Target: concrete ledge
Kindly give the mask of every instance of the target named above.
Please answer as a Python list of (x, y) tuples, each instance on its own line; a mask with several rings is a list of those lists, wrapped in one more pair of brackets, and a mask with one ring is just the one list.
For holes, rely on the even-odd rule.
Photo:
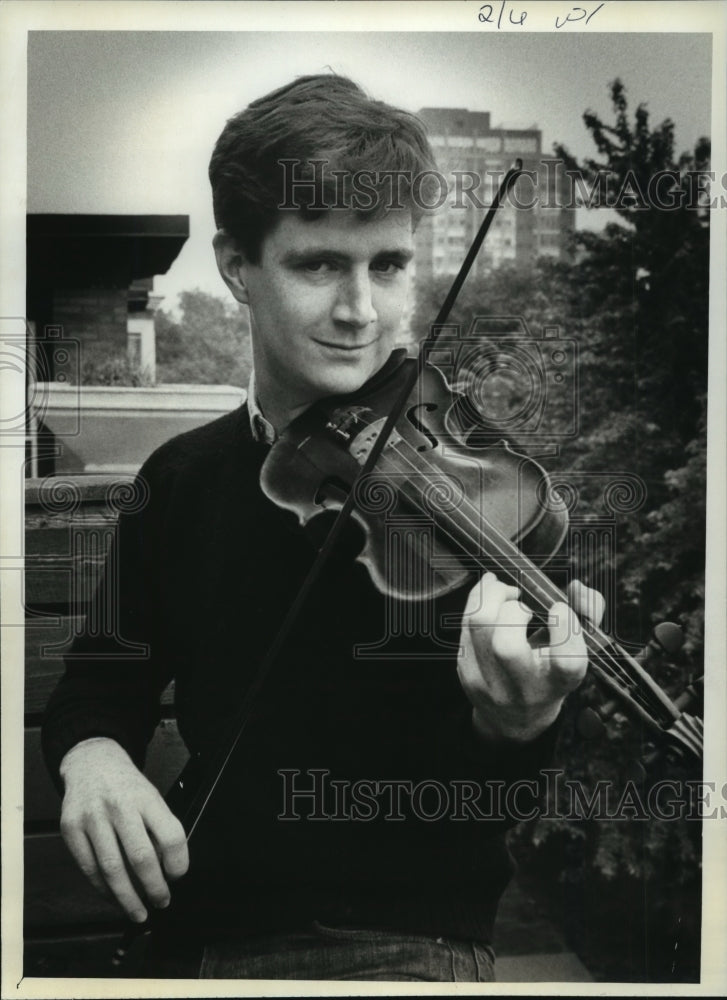
[(33, 388), (32, 405), (36, 419), (42, 421), (55, 437), (61, 452), (55, 464), (55, 473), (134, 473), (154, 449), (176, 435), (204, 424), (240, 406), (246, 397), (245, 389), (232, 386), (186, 384), (182, 385), (163, 384), (152, 387), (103, 387), (66, 385), (55, 383), (36, 383)]

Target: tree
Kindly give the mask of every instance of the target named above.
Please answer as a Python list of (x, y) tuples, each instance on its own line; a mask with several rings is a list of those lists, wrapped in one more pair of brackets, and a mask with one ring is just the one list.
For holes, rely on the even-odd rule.
[[(576, 339), (579, 351), (578, 435), (571, 440), (559, 439), (559, 456), (548, 467), (585, 474), (581, 503), (594, 522), (601, 514), (598, 488), (588, 489), (588, 477), (624, 470), (641, 478), (647, 494), (642, 508), (620, 518), (617, 552), (595, 550), (571, 570), (587, 581), (595, 562), (607, 563), (615, 579), (620, 634), (643, 643), (652, 624), (668, 618), (679, 620), (688, 634), (684, 655), (677, 667), (661, 666), (656, 678), (675, 695), (701, 667), (704, 587), (704, 525), (709, 248), (708, 216), (693, 195), (698, 175), (708, 164), (709, 142), (702, 138), (691, 153), (675, 157), (672, 121), (651, 128), (646, 107), (639, 104), (631, 121), (624, 85), (618, 80), (609, 85), (615, 121), (607, 124), (590, 111), (583, 116), (599, 156), (579, 161), (561, 146), (555, 150), (566, 166), (593, 188), (602, 176), (606, 195), (621, 220), (597, 232), (576, 233), (573, 263), (539, 260), (532, 273), (503, 267), (483, 282), (466, 284), (450, 319), (466, 331), (474, 316), (522, 315), (536, 337), (544, 326), (559, 326), (565, 337)], [(581, 916), (569, 928), (574, 943), (601, 978), (688, 980), (699, 977), (700, 830), (696, 822), (609, 823), (586, 818), (579, 820), (545, 820), (515, 832), (512, 845), (530, 872), (548, 884), (548, 899), (563, 899), (563, 921), (575, 912)], [(584, 744), (574, 725), (580, 706), (603, 702), (603, 695), (587, 684), (569, 707), (561, 741), (561, 760), (588, 793), (605, 778), (615, 790), (624, 786), (627, 761), (640, 750), (641, 732), (615, 718), (600, 744)], [(414, 328), (426, 329), (446, 291), (448, 280), (419, 289)], [(542, 436), (556, 431), (563, 400), (546, 410)], [(672, 192), (675, 208), (665, 208), (666, 192)], [(652, 178), (665, 178), (658, 189)]]
[(197, 289), (180, 293), (181, 319), (177, 321), (161, 308), (156, 314), (157, 381), (163, 383), (230, 384), (246, 388), (252, 365), (252, 352), (248, 317), (246, 313), (222, 299)]
[[(599, 174), (606, 177), (610, 203), (626, 225), (610, 224), (601, 234), (577, 233), (578, 258), (571, 274), (578, 301), (571, 300), (570, 311), (579, 318), (583, 337), (581, 384), (589, 407), (584, 406), (582, 432), (570, 456), (576, 467), (594, 470), (612, 468), (628, 454), (629, 470), (637, 472), (648, 488), (644, 508), (626, 521), (615, 565), (619, 600), (635, 625), (647, 603), (653, 620), (678, 618), (687, 633), (686, 653), (679, 670), (663, 665), (657, 679), (676, 693), (691, 675), (701, 673), (704, 585), (704, 505), (706, 482), (706, 394), (708, 339), (709, 219), (693, 196), (696, 176), (708, 166), (709, 141), (701, 138), (693, 152), (675, 158), (672, 121), (650, 128), (646, 106), (638, 105), (631, 124), (624, 85), (617, 79), (610, 86), (615, 123), (606, 124), (590, 111), (583, 118), (601, 157), (578, 162), (561, 146), (555, 152), (593, 186)], [(581, 885), (590, 885), (608, 909), (607, 882), (618, 887), (616, 895), (637, 900), (648, 933), (644, 939), (645, 974), (652, 978), (690, 979), (699, 975), (700, 825), (658, 822), (652, 818), (646, 827), (580, 824), (587, 845), (581, 857), (594, 875), (581, 875)], [(587, 786), (605, 775), (618, 779), (609, 760), (589, 753), (580, 775)], [(638, 743), (616, 726), (608, 750), (638, 752)], [(681, 948), (679, 965), (673, 962), (675, 944)], [(670, 190), (674, 207), (667, 207), (664, 191)], [(664, 178), (660, 190), (653, 179)], [(571, 735), (571, 750), (579, 742)]]
[[(576, 270), (577, 284), (590, 319), (585, 376), (589, 405), (607, 390), (610, 406), (597, 405), (580, 444), (588, 463), (609, 461), (615, 412), (619, 414), (620, 442), (628, 432), (629, 448), (650, 491), (646, 520), (631, 526), (628, 557), (623, 559), (620, 576), (623, 595), (648, 594), (657, 615), (678, 615), (687, 629), (690, 649), (698, 653), (702, 632), (707, 361), (708, 349), (709, 216), (695, 196), (702, 173), (708, 167), (709, 139), (700, 139), (693, 152), (675, 156), (672, 121), (668, 119), (652, 130), (646, 106), (639, 104), (630, 123), (625, 88), (619, 79), (609, 85), (615, 120), (610, 126), (589, 110), (583, 117), (601, 157), (578, 162), (562, 145), (555, 152), (593, 186), (598, 175), (608, 177), (609, 202), (627, 226), (612, 225), (602, 234), (578, 234), (582, 259)], [(597, 299), (605, 284), (620, 321), (603, 324), (604, 312)], [(668, 530), (678, 522), (680, 531)]]

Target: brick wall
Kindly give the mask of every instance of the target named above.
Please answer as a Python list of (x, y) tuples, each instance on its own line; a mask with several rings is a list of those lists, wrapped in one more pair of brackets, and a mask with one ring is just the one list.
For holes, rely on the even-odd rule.
[(77, 339), (81, 342), (80, 355), (81, 364), (94, 360), (103, 360), (116, 356), (126, 357), (127, 343), (127, 288), (71, 288), (55, 289), (53, 297), (53, 322), (62, 326), (66, 337)]

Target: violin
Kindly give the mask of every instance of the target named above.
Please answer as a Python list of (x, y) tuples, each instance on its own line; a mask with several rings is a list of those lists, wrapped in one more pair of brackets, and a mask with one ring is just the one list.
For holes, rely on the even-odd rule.
[[(276, 505), (295, 513), (304, 527), (325, 511), (339, 511), (353, 498), (351, 517), (361, 525), (366, 540), (358, 557), (381, 593), (400, 600), (429, 600), (465, 585), (489, 571), (520, 589), (529, 605), (545, 615), (555, 602), (568, 602), (564, 593), (551, 581), (542, 568), (561, 545), (569, 526), (566, 505), (552, 488), (546, 471), (533, 459), (512, 450), (506, 441), (473, 446), (473, 440), (482, 440), (482, 429), (472, 422), (467, 397), (452, 387), (434, 361), (437, 351), (424, 351), (417, 360), (395, 351), (386, 366), (361, 390), (346, 399), (329, 399), (317, 404), (290, 423), (269, 453), (261, 471), (261, 488)], [(644, 725), (652, 740), (697, 763), (702, 756), (702, 723), (674, 703), (639, 662), (599, 628), (585, 620), (582, 624), (591, 671), (627, 713)], [(365, 469), (388, 417), (411, 380), (415, 383), (371, 471)]]
[[(518, 587), (534, 609), (546, 614), (554, 603), (568, 600), (541, 568), (560, 546), (568, 529), (567, 507), (551, 486), (546, 471), (530, 457), (514, 452), (506, 441), (482, 444), (487, 430), (466, 397), (436, 364), (440, 333), (503, 198), (523, 169), (520, 159), (505, 176), (416, 359), (396, 350), (382, 369), (352, 396), (322, 400), (292, 421), (272, 447), (261, 470), (261, 488), (274, 504), (295, 514), (302, 526), (310, 526), (320, 514), (333, 511), (337, 515), (304, 581), (245, 694), (233, 724), (209, 758), (193, 757), (169, 790), (165, 800), (191, 838), (246, 729), (261, 689), (350, 517), (361, 525), (366, 539), (358, 557), (381, 592), (399, 600), (430, 600), (466, 584), (488, 570)], [(617, 705), (645, 727), (654, 743), (697, 765), (701, 764), (703, 736), (701, 719), (683, 710), (699, 697), (694, 684), (675, 703), (639, 662), (598, 627), (583, 619), (581, 623), (589, 656), (589, 669), (608, 691), (610, 711)], [(130, 924), (112, 961), (118, 967), (135, 939), (163, 918), (157, 910), (144, 925)]]

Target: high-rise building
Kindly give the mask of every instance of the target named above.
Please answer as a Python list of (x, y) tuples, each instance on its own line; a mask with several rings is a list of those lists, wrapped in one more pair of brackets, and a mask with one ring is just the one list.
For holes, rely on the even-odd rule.
[(563, 172), (556, 169), (556, 158), (542, 155), (542, 133), (536, 126), (525, 129), (491, 127), (490, 113), (456, 108), (425, 108), (417, 112), (428, 127), (430, 140), (444, 181), (428, 190), (427, 205), (442, 205), (435, 213), (424, 217), (417, 230), (416, 273), (419, 281), (456, 272), (506, 172), (519, 157), (526, 172), (517, 182), (508, 201), (501, 206), (476, 262), (476, 273), (484, 274), (505, 263), (529, 268), (539, 256), (568, 259), (568, 239), (574, 228), (575, 212), (567, 203)]

